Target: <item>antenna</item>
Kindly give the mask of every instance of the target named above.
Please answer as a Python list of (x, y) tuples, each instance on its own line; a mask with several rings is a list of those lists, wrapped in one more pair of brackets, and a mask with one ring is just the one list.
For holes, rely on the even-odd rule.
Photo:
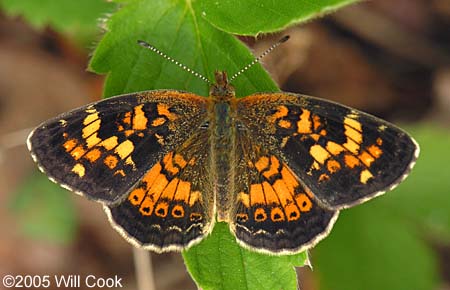
[[(186, 71), (201, 79), (210, 85), (213, 83), (209, 80), (204, 76), (197, 72), (193, 70), (169, 56), (164, 53), (152, 45), (142, 40), (138, 40), (137, 43), (142, 46), (158, 54), (164, 58), (164, 59), (168, 60)], [(229, 77), (229, 82), (230, 82), (257, 63), (277, 47), (288, 40), (291, 37), (287, 34), (263, 52), (261, 55), (257, 57), (251, 62), (241, 69), (230, 78)]]
[(246, 71), (250, 68), (255, 64), (257, 63), (268, 54), (281, 44), (287, 41), (290, 37), (289, 35), (286, 35), (279, 40), (263, 52), (260, 56), (256, 57), (253, 61), (248, 64), (232, 76), (229, 80), (230, 82), (240, 75), (241, 74)]
[(142, 40), (138, 40), (137, 43), (142, 46), (154, 52), (155, 52), (164, 58), (175, 64), (184, 70), (188, 72), (201, 79), (210, 85), (211, 85), (211, 81), (199, 73), (182, 64), (181, 63), (162, 52), (158, 49), (150, 44)]

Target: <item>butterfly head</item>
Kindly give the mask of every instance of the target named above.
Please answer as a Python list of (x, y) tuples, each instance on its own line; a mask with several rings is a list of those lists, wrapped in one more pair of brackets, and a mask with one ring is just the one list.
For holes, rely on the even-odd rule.
[(228, 81), (227, 73), (224, 71), (216, 71), (215, 74), (215, 83), (211, 86), (210, 91), (210, 96), (216, 99), (221, 100), (229, 100), (235, 97), (235, 90), (233, 86), (229, 84), (229, 79)]

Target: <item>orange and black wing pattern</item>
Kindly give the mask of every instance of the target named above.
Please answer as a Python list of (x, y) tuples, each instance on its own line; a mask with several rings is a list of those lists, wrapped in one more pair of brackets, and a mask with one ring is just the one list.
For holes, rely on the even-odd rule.
[(255, 94), (238, 101), (236, 115), (255, 144), (268, 146), (267, 150), (275, 155), (279, 161), (287, 166), (303, 188), (307, 191), (323, 206), (331, 210), (339, 210), (364, 202), (393, 188), (405, 178), (413, 166), (419, 154), (419, 146), (406, 132), (387, 122), (370, 115), (333, 102), (312, 97), (287, 93), (272, 93), (270, 94)]
[(33, 157), (41, 170), (48, 175), (51, 180), (70, 190), (106, 204), (112, 204), (119, 201), (165, 156), (187, 140), (192, 134), (207, 118), (207, 100), (194, 94), (168, 90), (158, 90), (118, 96), (97, 102), (63, 114), (43, 123), (29, 135), (27, 143)]
[(238, 126), (236, 155), (237, 163), (235, 178), (235, 194), (232, 200), (228, 217), (231, 229), (240, 244), (260, 252), (275, 254), (294, 253), (302, 251), (312, 247), (328, 234), (338, 216), (338, 211), (328, 209), (322, 206), (315, 196), (302, 185), (291, 169), (275, 152), (266, 146), (259, 146), (251, 137), (243, 126)]
[(130, 191), (122, 202), (105, 208), (107, 214), (112, 225), (132, 244), (159, 252), (185, 249), (205, 237), (212, 229), (214, 221), (214, 200), (212, 183), (209, 179), (209, 145), (207, 128), (202, 128), (179, 147), (169, 152), (148, 171), (140, 182)]

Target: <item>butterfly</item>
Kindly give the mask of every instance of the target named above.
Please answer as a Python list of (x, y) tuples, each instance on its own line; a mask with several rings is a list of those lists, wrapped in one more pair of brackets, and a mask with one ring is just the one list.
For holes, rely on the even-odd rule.
[(364, 202), (392, 189), (407, 177), (419, 154), (419, 146), (407, 133), (394, 125), (369, 114), (323, 99), (286, 92), (258, 93), (242, 98), (235, 98), (235, 90), (224, 71), (216, 72), (208, 99), (192, 93), (175, 90), (153, 90), (122, 95), (99, 101), (60, 115), (41, 124), (29, 134), (27, 145), (37, 165), (50, 179), (71, 191), (102, 203), (111, 224), (125, 239), (134, 245), (159, 252), (187, 249), (205, 238), (212, 230), (216, 221), (228, 223), (230, 230), (240, 245), (259, 252), (275, 254), (297, 253), (312, 247), (328, 235), (341, 210)]

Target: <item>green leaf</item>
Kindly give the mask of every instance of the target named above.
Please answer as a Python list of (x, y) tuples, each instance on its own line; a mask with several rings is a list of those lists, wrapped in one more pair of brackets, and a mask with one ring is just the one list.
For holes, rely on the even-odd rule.
[(64, 34), (68, 34), (77, 39), (84, 44), (88, 44), (98, 32), (97, 25), (100, 17), (105, 17), (107, 13), (112, 12), (116, 6), (112, 3), (102, 0), (80, 0), (76, 1), (70, 0), (0, 0), (0, 7), (10, 15), (15, 16), (22, 16), (32, 25), (39, 29), (41, 29), (47, 25)]
[(450, 243), (450, 196), (448, 193), (450, 186), (450, 181), (448, 174), (450, 171), (450, 155), (445, 153), (450, 147), (450, 134), (449, 130), (441, 128), (435, 125), (427, 124), (410, 131), (416, 138), (421, 148), (421, 153), (416, 165), (411, 175), (405, 183), (400, 186), (390, 198), (385, 200), (387, 206), (396, 211), (415, 224), (421, 229), (446, 243)]
[(228, 289), (232, 290), (237, 289), (253, 289), (257, 290), (266, 289), (277, 289), (294, 290), (298, 288), (297, 283), (295, 267), (304, 265), (307, 260), (306, 252), (299, 255), (269, 256), (244, 249), (237, 244), (226, 223), (217, 223), (214, 228), (213, 233), (203, 242), (193, 247), (189, 251), (185, 251), (183, 255), (191, 275), (196, 278), (197, 283), (205, 290), (210, 289)]
[[(199, 16), (197, 6), (189, 1), (136, 1), (131, 1), (107, 21), (108, 32), (99, 44), (90, 63), (90, 69), (98, 73), (108, 73), (104, 92), (105, 96), (109, 96), (148, 89), (166, 88), (184, 90), (207, 96), (209, 89), (208, 84), (152, 52), (138, 45), (137, 40), (147, 41), (172, 58), (178, 61), (213, 80), (213, 74), (215, 70), (225, 70), (230, 74), (236, 73), (240, 69), (253, 60), (253, 56), (245, 46), (232, 36), (217, 30)], [(242, 96), (259, 91), (277, 91), (277, 87), (259, 64), (253, 67), (245, 74), (236, 79), (234, 83), (237, 95)]]
[(433, 238), (441, 243), (450, 243), (450, 196), (448, 192), (450, 185), (448, 174), (450, 170), (450, 155), (444, 154), (450, 147), (450, 132), (431, 125), (425, 125), (411, 130), (411, 132), (421, 146), (421, 153), (416, 165), (408, 179), (393, 191), (382, 197), (353, 209), (343, 211), (331, 235), (316, 247), (313, 253), (313, 262), (320, 279), (321, 289), (345, 290), (374, 289), (394, 290), (411, 289), (423, 290), (436, 289), (438, 282), (438, 270), (436, 255), (426, 241)]
[(321, 289), (326, 290), (407, 290), (411, 289), (420, 290), (437, 289), (437, 262), (434, 253), (425, 243), (414, 229), (413, 225), (407, 223), (393, 211), (387, 209), (377, 200), (351, 209), (343, 211), (331, 235), (317, 246), (312, 253), (314, 268), (319, 277)]
[(75, 235), (77, 225), (76, 220), (75, 211), (68, 191), (48, 180), (48, 178), (42, 174), (34, 174), (24, 182), (14, 195), (14, 199), (10, 203), (10, 208), (17, 216), (19, 226), (22, 232), (34, 239), (48, 240), (53, 242), (64, 243), (68, 243), (72, 241)]
[(198, 0), (200, 3), (201, 15), (213, 25), (219, 29), (233, 34), (248, 35), (257, 35), (261, 33), (265, 33), (279, 31), (297, 23), (306, 21), (318, 16), (328, 13), (351, 3), (357, 2), (357, 0), (299, 0), (295, 1), (287, 0), (280, 0), (276, 1), (268, 0), (251, 1), (247, 0), (224, 0), (220, 1)]

